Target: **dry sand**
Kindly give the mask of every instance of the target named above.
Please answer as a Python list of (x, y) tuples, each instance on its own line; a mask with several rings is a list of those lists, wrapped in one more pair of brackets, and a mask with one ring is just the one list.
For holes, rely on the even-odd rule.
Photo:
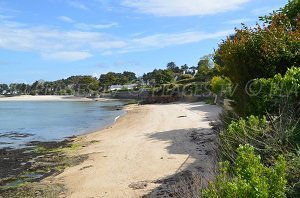
[[(151, 192), (160, 185), (157, 181), (171, 176), (186, 170), (197, 170), (201, 169), (204, 173), (209, 171), (212, 165), (212, 158), (209, 154), (212, 148), (208, 143), (198, 139), (198, 142), (192, 141), (193, 133), (208, 135), (207, 138), (212, 132), (211, 127), (208, 123), (216, 118), (221, 109), (216, 106), (209, 105), (202, 103), (175, 103), (177, 104), (155, 105), (132, 105), (127, 108), (128, 113), (122, 117), (112, 126), (98, 132), (78, 137), (76, 141), (84, 144), (94, 141), (81, 149), (75, 155), (88, 154), (89, 158), (80, 165), (68, 168), (61, 174), (45, 181), (64, 184), (67, 190), (61, 197), (74, 197), (78, 198), (97, 197), (140, 197)], [(144, 183), (142, 189), (133, 189), (131, 186), (140, 182)]]
[[(0, 101), (91, 101), (94, 99), (85, 98), (85, 97), (67, 96), (50, 95), (40, 96), (22, 95), (22, 96), (4, 97), (0, 97)], [(106, 100), (110, 100), (112, 99), (108, 99), (101, 98), (96, 100), (100, 100), (103, 101)]]

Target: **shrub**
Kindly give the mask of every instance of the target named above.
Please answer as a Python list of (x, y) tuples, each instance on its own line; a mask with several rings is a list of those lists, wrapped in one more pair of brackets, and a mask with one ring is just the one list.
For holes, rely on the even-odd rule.
[(237, 149), (237, 156), (235, 166), (229, 172), (229, 162), (225, 162), (221, 164), (220, 173), (215, 182), (209, 185), (208, 189), (203, 190), (202, 196), (205, 198), (207, 197), (212, 198), (236, 198), (243, 197), (252, 198), (261, 197), (266, 198), (270, 197), (275, 198), (280, 198), (285, 197), (286, 187), (286, 183), (287, 183), (285, 171), (286, 171), (286, 164), (285, 160), (283, 156), (279, 156), (273, 167), (267, 167), (262, 164), (260, 156), (254, 154), (254, 147), (247, 145), (241, 146)]
[(270, 132), (270, 127), (267, 122), (266, 117), (258, 117), (252, 115), (245, 119), (241, 118), (235, 121), (231, 121), (226, 130), (220, 133), (220, 144), (222, 151), (222, 153), (227, 160), (231, 160), (235, 159), (235, 152), (237, 148), (238, 148), (240, 144), (251, 144), (257, 148), (261, 148), (264, 146), (264, 142), (261, 142), (264, 135)]
[(248, 144), (252, 145), (256, 152), (262, 156), (262, 160), (266, 165), (274, 164), (275, 160), (279, 155), (283, 155), (287, 161), (287, 172), (288, 188), (287, 195), (290, 197), (297, 197), (300, 193), (300, 180), (299, 182), (300, 174), (300, 154), (298, 144), (299, 146), (299, 131), (300, 129), (299, 124), (294, 122), (294, 114), (287, 118), (287, 115), (281, 115), (267, 120), (265, 116), (261, 117), (257, 116), (250, 116), (245, 119), (241, 118), (237, 120), (231, 121), (229, 125), (225, 126), (226, 130), (220, 133), (220, 143), (221, 155), (225, 160), (229, 160), (232, 165), (235, 163), (237, 157), (236, 148), (238, 148), (240, 144)]
[(186, 79), (178, 80), (177, 83), (185, 84), (197, 82), (200, 82), (200, 79), (196, 77), (190, 79)]
[(229, 96), (231, 92), (231, 81), (227, 78), (225, 76), (225, 78), (218, 76), (216, 76), (212, 78), (211, 83), (211, 88), (212, 92), (218, 95), (224, 95), (222, 94)]
[(299, 108), (300, 94), (300, 67), (291, 67), (284, 76), (278, 74), (271, 78), (265, 79), (267, 78), (256, 79), (253, 83), (252, 87), (248, 113), (259, 115), (257, 114), (263, 114), (266, 112), (273, 113), (277, 113), (278, 109), (284, 106), (290, 106), (295, 109)]
[(179, 75), (177, 79), (178, 81), (183, 80), (188, 80), (193, 78), (194, 77), (190, 74), (182, 74), (180, 75)]
[[(245, 91), (245, 87), (249, 81), (259, 78), (269, 78), (279, 73), (283, 75), (285, 74), (288, 68), (298, 65), (300, 61), (299, 50), (300, 46), (299, 39), (300, 34), (299, 27), (299, 15), (295, 16), (295, 20), (290, 19), (290, 18), (280, 11), (275, 13), (270, 23), (263, 26), (258, 25), (254, 28), (250, 28), (245, 26), (241, 29), (237, 29), (234, 35), (230, 36), (220, 44), (215, 54), (215, 61), (222, 74), (230, 79), (234, 85), (239, 85), (233, 95), (234, 99), (236, 102), (236, 110), (241, 115), (247, 115), (247, 109), (249, 97)], [(299, 5), (294, 10), (299, 13)], [(295, 4), (289, 4), (292, 6)]]
[(287, 173), (288, 187), (288, 191), (287, 193), (288, 197), (300, 197), (300, 156), (300, 152), (299, 147), (295, 152), (291, 152), (286, 155), (287, 163)]

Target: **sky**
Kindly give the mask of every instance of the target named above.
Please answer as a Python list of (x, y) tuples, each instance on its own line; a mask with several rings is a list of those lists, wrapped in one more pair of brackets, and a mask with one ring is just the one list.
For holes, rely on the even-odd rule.
[(234, 27), (241, 27), (242, 22), (248, 26), (254, 26), (258, 20), (258, 16), (264, 15), (285, 5), (288, 0), (167, 0), (41, 0), (0, 0), (0, 83), (32, 83), (36, 80), (42, 80), (51, 81), (69, 77), (73, 75), (91, 75), (96, 76), (111, 71), (116, 72), (131, 71), (139, 75), (151, 71), (155, 68), (165, 68), (167, 63), (173, 61), (179, 66), (186, 64), (194, 67), (202, 56), (213, 53), (223, 39), (234, 32)]

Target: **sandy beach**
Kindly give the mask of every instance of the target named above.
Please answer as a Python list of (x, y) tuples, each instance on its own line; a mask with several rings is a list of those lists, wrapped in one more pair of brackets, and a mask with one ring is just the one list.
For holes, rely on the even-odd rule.
[[(148, 194), (155, 193), (155, 189), (162, 185), (158, 181), (175, 175), (187, 170), (201, 170), (203, 173), (202, 177), (208, 179), (207, 173), (211, 170), (214, 162), (212, 154), (214, 145), (211, 127), (209, 123), (216, 118), (220, 111), (219, 107), (201, 103), (176, 103), (161, 105), (157, 104), (153, 105), (131, 105), (127, 107), (127, 114), (119, 119), (114, 125), (101, 131), (78, 137), (75, 141), (85, 146), (78, 151), (76, 155), (88, 154), (88, 159), (78, 166), (67, 168), (62, 174), (45, 180), (44, 182), (59, 183), (65, 185), (67, 190), (61, 197), (72, 197), (76, 198), (89, 197), (140, 197)], [(202, 135), (203, 139), (195, 141), (197, 138), (192, 139), (195, 134)]]
[[(36, 96), (26, 95), (22, 95), (22, 96), (4, 97), (0, 97), (0, 102), (3, 101), (92, 101), (95, 99), (91, 99), (84, 97), (70, 96), (66, 95), (62, 96), (54, 95)], [(114, 99), (98, 98), (97, 97), (97, 101), (103, 101), (112, 100)]]

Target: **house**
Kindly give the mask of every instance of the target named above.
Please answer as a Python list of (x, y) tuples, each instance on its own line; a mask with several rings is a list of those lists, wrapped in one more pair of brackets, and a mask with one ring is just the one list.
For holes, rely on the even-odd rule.
[(109, 87), (109, 91), (113, 91), (124, 90), (130, 90), (134, 89), (139, 85), (135, 84), (131, 84), (127, 85), (112, 85)]
[(109, 89), (109, 91), (115, 91), (120, 90), (124, 87), (121, 85), (111, 85)]

